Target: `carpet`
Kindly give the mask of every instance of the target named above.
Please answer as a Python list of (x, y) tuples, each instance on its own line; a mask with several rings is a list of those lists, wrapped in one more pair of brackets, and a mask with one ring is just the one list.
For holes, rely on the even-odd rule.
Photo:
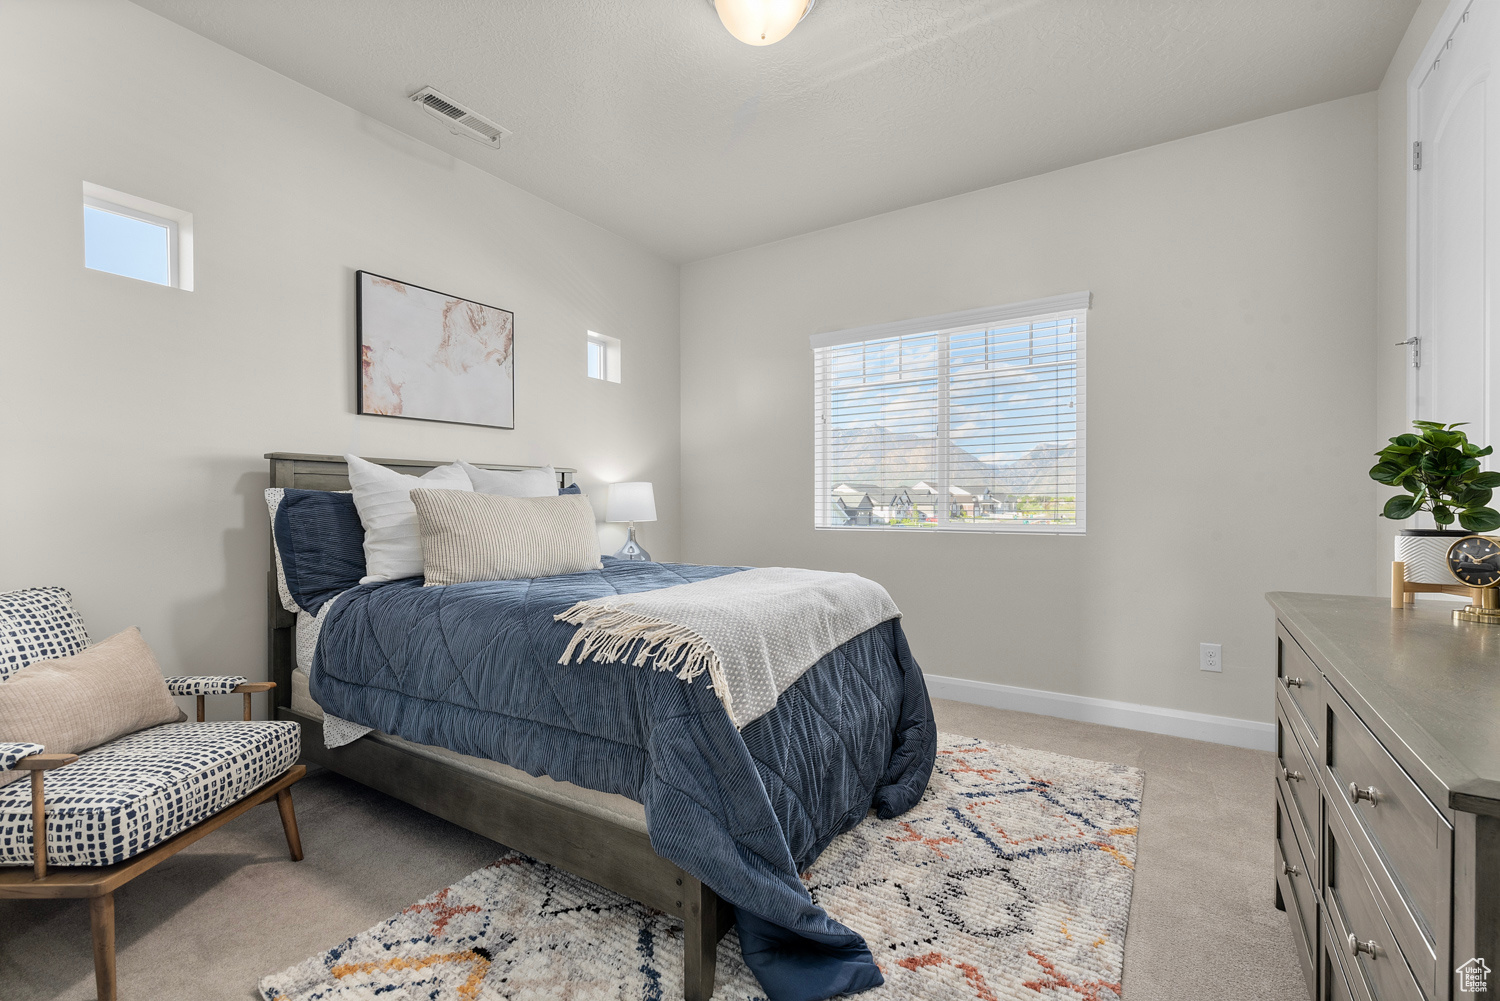
[[(1119, 998), (1143, 775), (1138, 769), (942, 734), (934, 776), (920, 805), (886, 822), (872, 817), (831, 844), (803, 877), (814, 900), (865, 937), (888, 982), (865, 997), (952, 999)], [(681, 924), (667, 916), (514, 851), (344, 943), (260, 982), (266, 1001), (477, 1001), (608, 998), (666, 1001), (681, 996)], [(716, 1000), (743, 1001), (764, 997), (740, 957), (733, 930), (719, 943)]]

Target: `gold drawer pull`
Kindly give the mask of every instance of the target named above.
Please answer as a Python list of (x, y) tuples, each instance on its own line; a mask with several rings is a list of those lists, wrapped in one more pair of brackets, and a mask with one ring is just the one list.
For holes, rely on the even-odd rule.
[(1369, 802), (1372, 808), (1378, 805), (1383, 796), (1379, 789), (1373, 786), (1362, 789), (1354, 782), (1350, 782), (1348, 789), (1352, 802), (1356, 805), (1363, 799)]
[(1305, 777), (1302, 773), (1292, 770), (1282, 765), (1281, 773), (1283, 779), (1289, 782), (1298, 781), (1303, 781)]
[(1283, 871), (1285, 875), (1294, 877), (1302, 875), (1301, 867), (1285, 862), (1283, 864)]
[(1288, 688), (1302, 688), (1305, 684), (1305, 680), (1297, 677), (1287, 677), (1284, 682)]
[(1378, 958), (1381, 952), (1380, 948), (1374, 940), (1360, 942), (1354, 933), (1349, 933), (1347, 942), (1350, 955), (1357, 958), (1361, 952), (1369, 955), (1372, 960)]

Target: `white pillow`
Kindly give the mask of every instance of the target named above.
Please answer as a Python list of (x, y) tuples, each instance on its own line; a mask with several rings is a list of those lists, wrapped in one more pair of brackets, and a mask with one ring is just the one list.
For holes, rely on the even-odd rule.
[(467, 475), (475, 492), (490, 495), (513, 497), (533, 497), (554, 496), (558, 495), (558, 477), (553, 467), (548, 466), (537, 469), (517, 470), (485, 470), (461, 460), (459, 464)]
[(422, 552), (416, 512), (409, 495), (413, 487), (472, 491), (468, 475), (456, 464), (437, 467), (420, 477), (403, 474), (350, 454), (345, 456), (353, 498), (365, 532), (364, 547), (367, 575), (360, 579), (362, 583), (400, 579), (422, 575)]
[(295, 614), (303, 611), (295, 602), (290, 593), (279, 548), (276, 542), (274, 529), (277, 512), (284, 498), (285, 488), (267, 488), (264, 492), (272, 527), (271, 537), (273, 545), (273, 561), (275, 565), (279, 598), (283, 606), (287, 611)]

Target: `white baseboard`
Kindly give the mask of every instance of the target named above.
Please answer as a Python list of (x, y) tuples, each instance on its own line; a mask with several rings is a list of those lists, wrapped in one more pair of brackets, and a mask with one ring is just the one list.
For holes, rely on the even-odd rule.
[(969, 680), (924, 673), (931, 696), (986, 706), (1212, 742), (1256, 750), (1275, 751), (1275, 724), (1144, 705)]

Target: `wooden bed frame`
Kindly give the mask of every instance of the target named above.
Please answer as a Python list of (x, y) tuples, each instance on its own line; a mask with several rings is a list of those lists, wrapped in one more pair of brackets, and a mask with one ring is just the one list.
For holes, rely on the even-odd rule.
[[(293, 709), (290, 703), (295, 660), (294, 627), (297, 618), (280, 604), (273, 555), (268, 574), (268, 653), (274, 718), (297, 721), (302, 727), (302, 761), (315, 763), (495, 841), (684, 920), (684, 996), (687, 1001), (708, 1001), (714, 990), (716, 945), (733, 923), (733, 910), (702, 882), (655, 853), (646, 834), (581, 808), (576, 810), (385, 742), (362, 739), (335, 749), (325, 748), (321, 720)], [(325, 490), (349, 490), (346, 461), (337, 456), (269, 452), (271, 487)], [(378, 458), (369, 460), (403, 473), (420, 475), (445, 462)], [(475, 464), (484, 469), (515, 470), (538, 467)], [(558, 468), (560, 486), (567, 486), (574, 470)]]

